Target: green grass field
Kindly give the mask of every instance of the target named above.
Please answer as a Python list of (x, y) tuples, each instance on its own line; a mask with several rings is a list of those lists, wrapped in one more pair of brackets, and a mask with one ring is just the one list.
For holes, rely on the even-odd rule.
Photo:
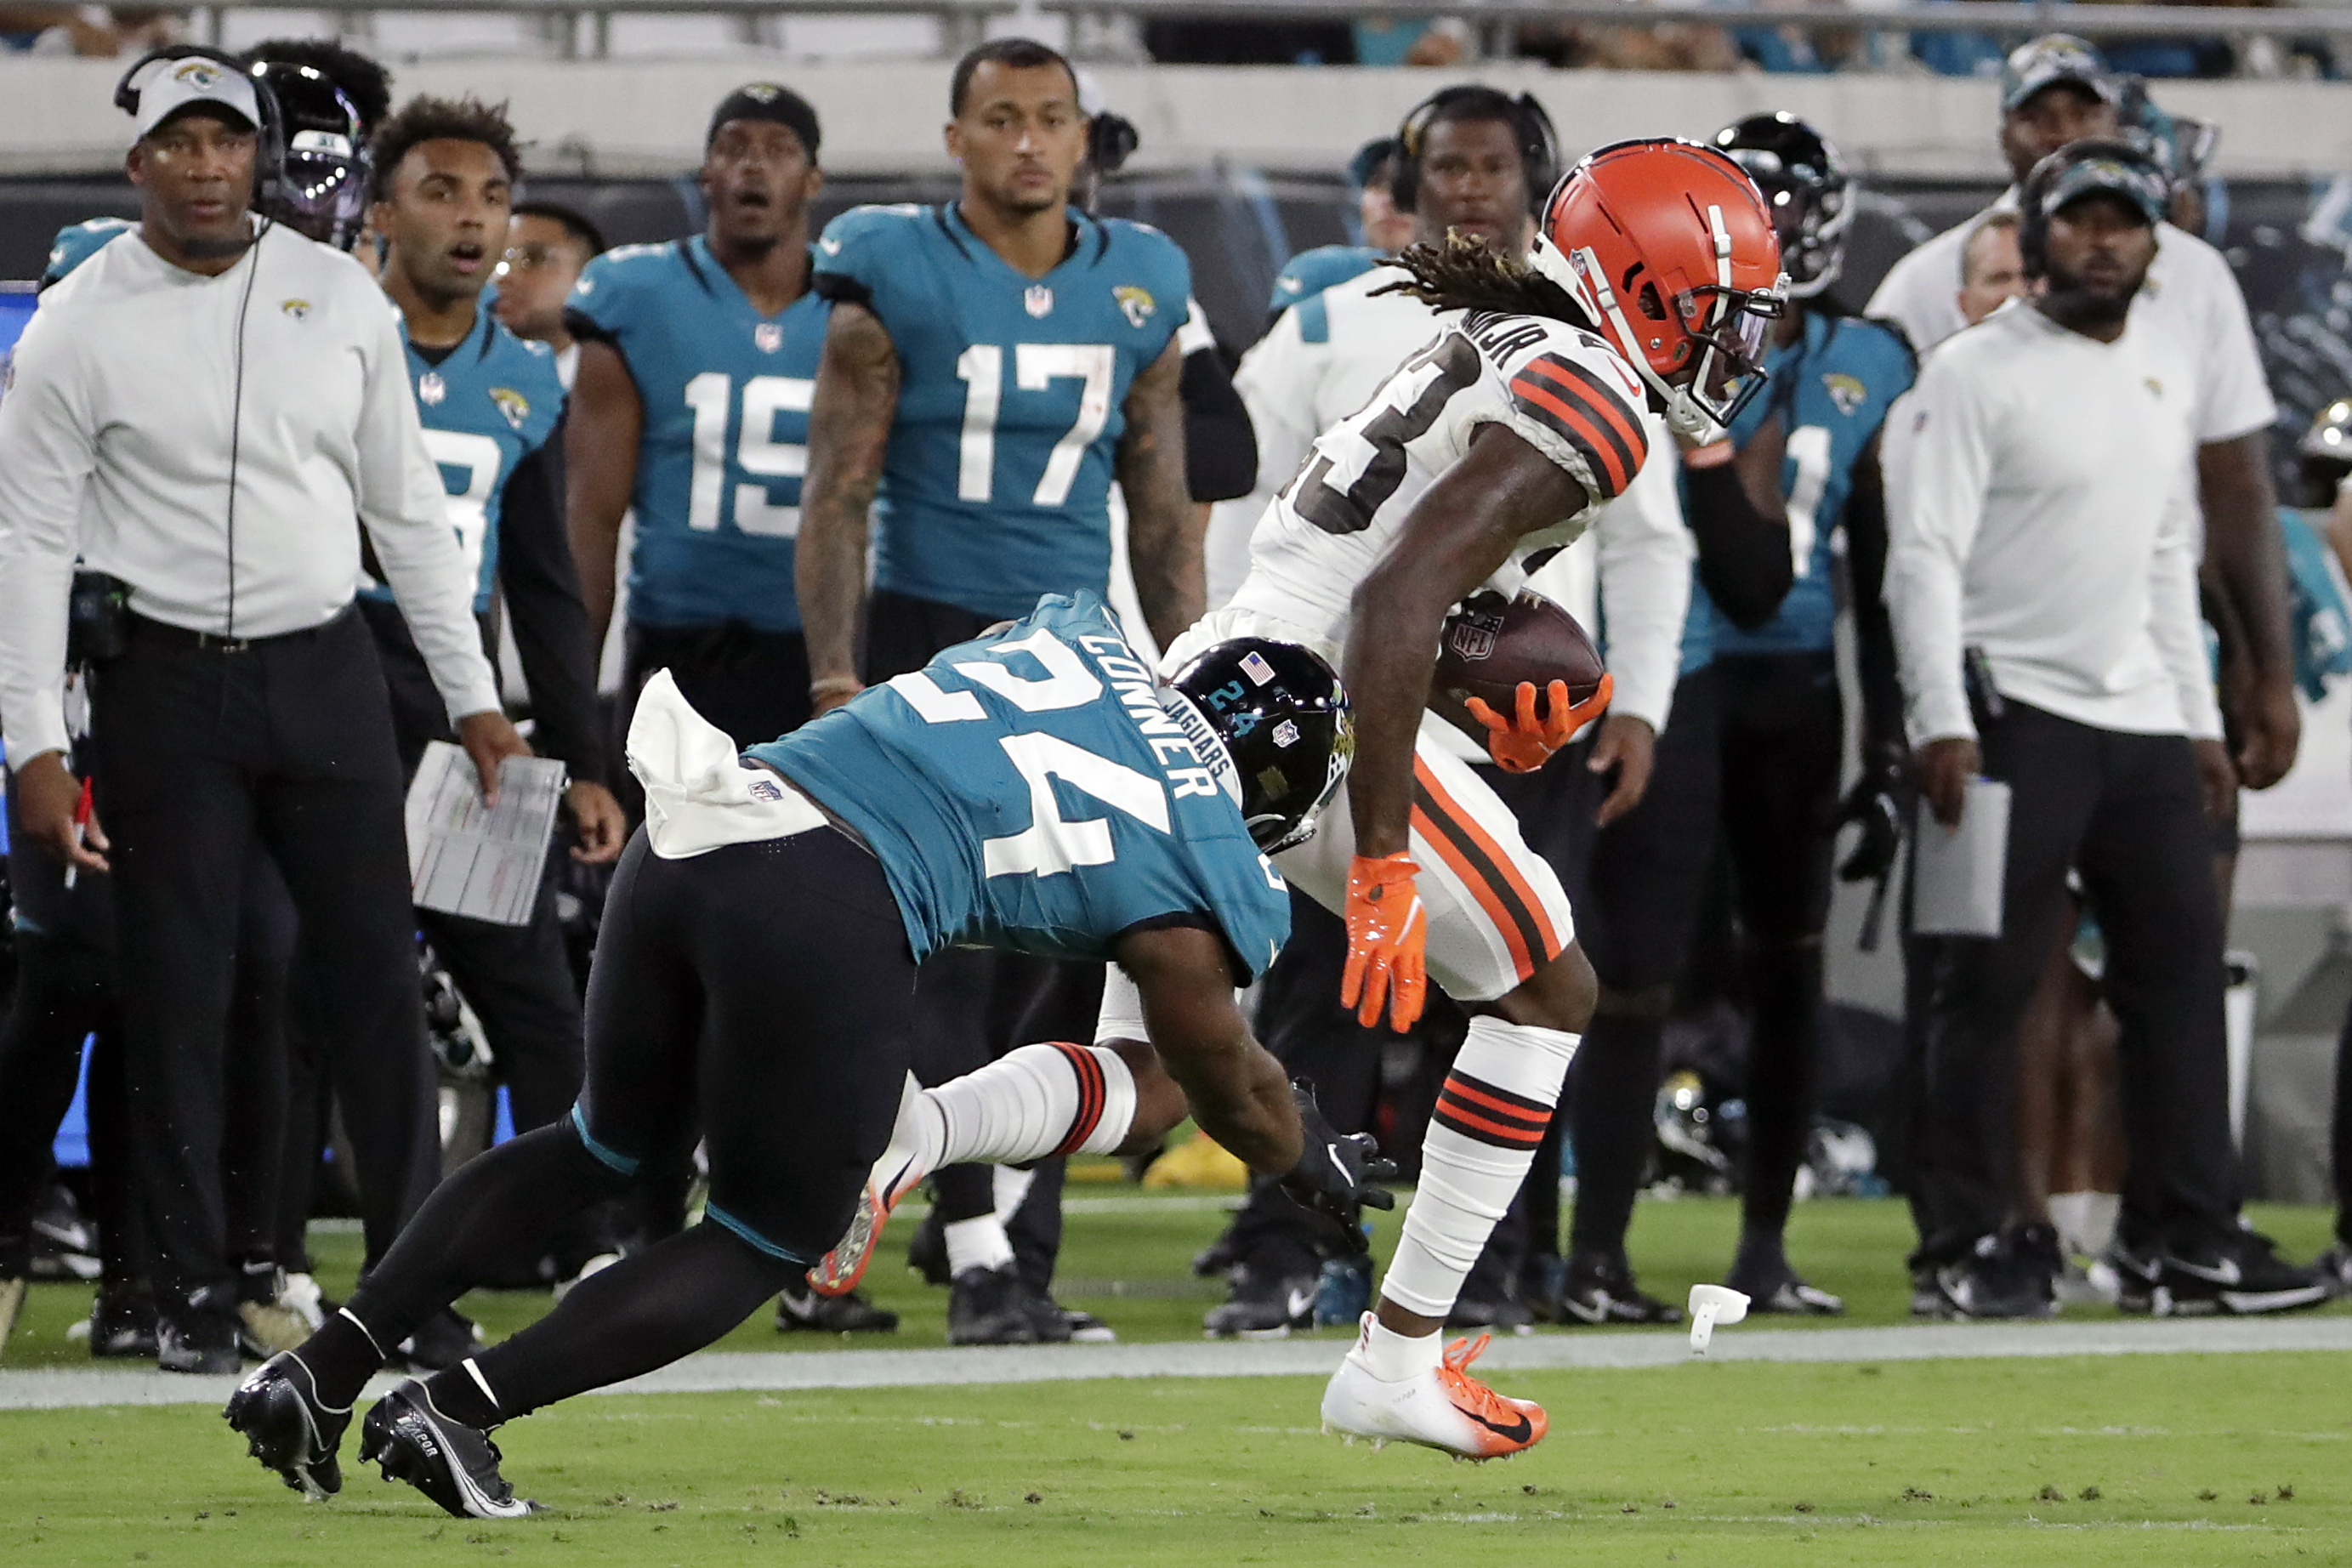
[[(199, 1407), (0, 1413), (0, 1563), (325, 1565), (514, 1561), (518, 1563), (1103, 1565), (1168, 1563), (1399, 1563), (1493, 1550), (1591, 1563), (2352, 1563), (2352, 1404), (2341, 1359), (2307, 1353), (1809, 1365), (1696, 1363), (1655, 1370), (1508, 1373), (1505, 1386), (1548, 1404), (1552, 1436), (1518, 1461), (1479, 1468), (1412, 1448), (1348, 1447), (1315, 1432), (1315, 1379), (1171, 1380), (767, 1394), (753, 1393), (582, 1399), (503, 1431), (509, 1479), (550, 1512), (517, 1525), (464, 1524), (357, 1470), (336, 1502), (308, 1507), (250, 1465), (212, 1412)], [(1192, 1337), (1213, 1293), (1189, 1285), (1182, 1264), (1220, 1222), (1214, 1208), (1168, 1203), (1138, 1213), (1072, 1215), (1066, 1275), (1106, 1289), (1082, 1298), (1131, 1338)], [(1862, 1323), (1904, 1320), (1900, 1205), (1847, 1203), (1801, 1206), (1793, 1249), (1820, 1282), (1848, 1295)], [(1737, 1224), (1727, 1204), (1646, 1204), (1635, 1224), (1636, 1262), (1657, 1289), (1715, 1276)], [(5, 1364), (85, 1364), (61, 1336), (84, 1293), (44, 1286)], [(878, 1295), (909, 1313), (899, 1343), (940, 1342), (940, 1296), (877, 1268)], [(2299, 1256), (2324, 1240), (2324, 1214), (2266, 1210), (2257, 1217)], [(471, 1302), (496, 1332), (544, 1309), (544, 1298), (508, 1296)], [(807, 1345), (755, 1321), (727, 1342), (733, 1350)]]

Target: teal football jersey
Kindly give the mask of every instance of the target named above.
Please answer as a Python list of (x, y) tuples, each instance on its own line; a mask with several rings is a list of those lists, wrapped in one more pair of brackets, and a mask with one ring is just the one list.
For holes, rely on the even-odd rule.
[(1186, 317), (1191, 275), (1182, 251), (1157, 231), (1138, 224), (1073, 214), (1075, 243), (1065, 262), (1038, 280), (1019, 273), (971, 232), (954, 205), (853, 208), (828, 226), (818, 244), (817, 287), (830, 298), (866, 305), (890, 332), (902, 378), (876, 516), (876, 585), (989, 616), (1025, 616), (1043, 594), (1108, 593), (1111, 552), (1108, 498), (1126, 395), (1136, 374), (1157, 360)]
[(1321, 294), (1324, 290), (1365, 273), (1387, 260), (1385, 254), (1370, 247), (1349, 246), (1324, 246), (1298, 254), (1285, 264), (1271, 290), (1269, 310), (1274, 315)]
[[(476, 611), (488, 612), (493, 600), (499, 549), (499, 523), (504, 490), (517, 465), (548, 441), (562, 414), (565, 395), (548, 348), (516, 337), (483, 305), (467, 337), (436, 363), (418, 353), (402, 326), (408, 373), (424, 430), (425, 446), (438, 468), (447, 491), (449, 517), (477, 581)], [(368, 596), (389, 601), (393, 595), (383, 584), (371, 582), (361, 590)]]
[(1288, 934), (1289, 907), (1284, 880), (1253, 843), (1237, 803), (1219, 778), (1231, 768), (1216, 742), (1162, 707), (1153, 672), (1129, 647), (1102, 601), (1084, 593), (1044, 599), (1018, 624), (943, 651), (921, 671), (902, 675), (749, 755), (776, 768), (862, 836), (883, 862), (918, 959), (947, 944), (1001, 946), (1054, 957), (1106, 960), (1121, 932), (1193, 917), (1221, 931), (1247, 981), (1270, 964)]
[(59, 229), (54, 239), (37, 286), (43, 289), (59, 280), (107, 244), (138, 226), (133, 220), (112, 217), (98, 217)]
[(705, 237), (618, 247), (590, 261), (565, 306), (576, 335), (610, 342), (625, 361), (640, 396), (644, 418), (633, 493), (636, 533), (628, 577), (631, 620), (656, 626), (704, 626), (737, 621), (764, 632), (797, 632), (802, 626), (794, 589), (794, 549), (807, 458), (808, 413), (829, 310), (814, 293), (804, 294), (776, 316), (761, 315), (709, 250)]
[(1690, 617), (1708, 620), (1706, 637), (1714, 654), (1822, 651), (1833, 647), (1835, 617), (1832, 541), (1851, 492), (1856, 466), (1893, 402), (1911, 386), (1916, 374), (1913, 353), (1897, 331), (1875, 321), (1808, 310), (1798, 340), (1767, 353), (1768, 384), (1732, 424), (1734, 445), (1743, 446), (1773, 413), (1780, 413), (1784, 444), (1782, 484), (1794, 557), (1795, 580), (1774, 619), (1754, 631), (1741, 631), (1717, 610), (1695, 580)]

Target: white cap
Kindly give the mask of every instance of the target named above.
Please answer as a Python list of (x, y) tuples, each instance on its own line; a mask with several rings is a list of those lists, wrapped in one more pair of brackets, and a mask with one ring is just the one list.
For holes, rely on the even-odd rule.
[(140, 70), (129, 84), (137, 93), (135, 140), (145, 138), (170, 116), (194, 104), (211, 104), (226, 110), (257, 130), (262, 122), (257, 85), (247, 72), (223, 62), (202, 56), (156, 59)]

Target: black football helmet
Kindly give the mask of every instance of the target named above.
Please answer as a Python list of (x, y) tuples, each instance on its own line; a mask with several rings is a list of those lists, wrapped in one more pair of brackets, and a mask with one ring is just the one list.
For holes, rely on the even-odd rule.
[(1311, 836), (1318, 816), (1342, 784), (1352, 758), (1354, 739), (1351, 708), (1337, 674), (1322, 658), (1298, 644), (1257, 637), (1242, 637), (1217, 644), (1184, 664), (1169, 684), (1183, 701), (1176, 706), (1180, 721), (1203, 724), (1234, 764), (1225, 784), (1235, 794), (1254, 841), (1267, 855), (1295, 847)]
[(284, 132), (283, 174), (275, 202), (266, 216), (337, 249), (348, 249), (360, 233), (364, 208), (368, 168), (362, 118), (349, 97), (322, 71), (310, 65), (260, 58), (250, 67), (252, 75), (270, 90), (280, 109)]
[(1732, 158), (1758, 185), (1773, 216), (1790, 296), (1805, 300), (1822, 294), (1841, 274), (1846, 237), (1853, 217), (1853, 190), (1841, 155), (1816, 130), (1790, 112), (1749, 115), (1717, 132), (1713, 144)]

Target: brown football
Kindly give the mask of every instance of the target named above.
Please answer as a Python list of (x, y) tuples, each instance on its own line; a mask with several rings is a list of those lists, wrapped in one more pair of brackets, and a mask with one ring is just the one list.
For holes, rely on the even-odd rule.
[[(1564, 609), (1539, 595), (1526, 591), (1507, 602), (1499, 593), (1485, 592), (1466, 600), (1445, 623), (1433, 686), (1458, 701), (1475, 695), (1500, 715), (1515, 713), (1517, 686), (1531, 681), (1544, 694), (1554, 679), (1566, 681), (1572, 703), (1584, 701), (1595, 692), (1606, 670), (1601, 655), (1583, 627)], [(1539, 694), (1538, 713), (1547, 712), (1548, 701)]]

